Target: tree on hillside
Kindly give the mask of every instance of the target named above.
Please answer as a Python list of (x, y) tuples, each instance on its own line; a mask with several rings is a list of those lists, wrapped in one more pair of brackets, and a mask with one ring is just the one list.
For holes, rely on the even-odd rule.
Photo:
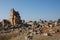
[(60, 25), (60, 19), (58, 19), (57, 24), (59, 27)]
[(60, 23), (60, 19), (59, 18), (57, 22)]

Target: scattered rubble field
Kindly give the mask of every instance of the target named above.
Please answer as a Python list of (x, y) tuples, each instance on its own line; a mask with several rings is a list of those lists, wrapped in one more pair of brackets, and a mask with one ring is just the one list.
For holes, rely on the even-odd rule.
[[(3, 34), (0, 34), (0, 40), (26, 40), (25, 37), (26, 36), (23, 32), (20, 36), (18, 32), (19, 31), (15, 31), (10, 33), (5, 34), (1, 35)], [(32, 40), (60, 40), (60, 33), (56, 33), (58, 34), (54, 34), (53, 36), (48, 36), (38, 35), (34, 35)]]

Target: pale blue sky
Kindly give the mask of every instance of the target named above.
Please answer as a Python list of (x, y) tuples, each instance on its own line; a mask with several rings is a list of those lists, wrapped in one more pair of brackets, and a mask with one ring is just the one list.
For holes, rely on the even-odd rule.
[(11, 8), (13, 8), (17, 11), (19, 11), (21, 18), (21, 19), (30, 20), (37, 20), (41, 19), (48, 20), (58, 20), (56, 19), (60, 18), (60, 0), (0, 0), (0, 17), (1, 21), (3, 19), (8, 19), (9, 17), (9, 13)]

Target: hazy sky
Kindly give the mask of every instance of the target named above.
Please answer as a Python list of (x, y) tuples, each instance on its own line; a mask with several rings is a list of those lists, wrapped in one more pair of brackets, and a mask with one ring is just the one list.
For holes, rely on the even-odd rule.
[(59, 18), (60, 18), (60, 0), (0, 0), (0, 20), (4, 19), (8, 19), (9, 17), (9, 13), (11, 8), (13, 8), (17, 11), (19, 11), (21, 18), (21, 19), (30, 20), (37, 20), (41, 19), (50, 20), (55, 20)]

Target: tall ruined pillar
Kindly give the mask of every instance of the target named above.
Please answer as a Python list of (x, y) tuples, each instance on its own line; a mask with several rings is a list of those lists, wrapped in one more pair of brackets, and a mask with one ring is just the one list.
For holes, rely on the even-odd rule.
[(9, 20), (12, 25), (14, 25), (14, 9), (11, 9), (10, 12)]

